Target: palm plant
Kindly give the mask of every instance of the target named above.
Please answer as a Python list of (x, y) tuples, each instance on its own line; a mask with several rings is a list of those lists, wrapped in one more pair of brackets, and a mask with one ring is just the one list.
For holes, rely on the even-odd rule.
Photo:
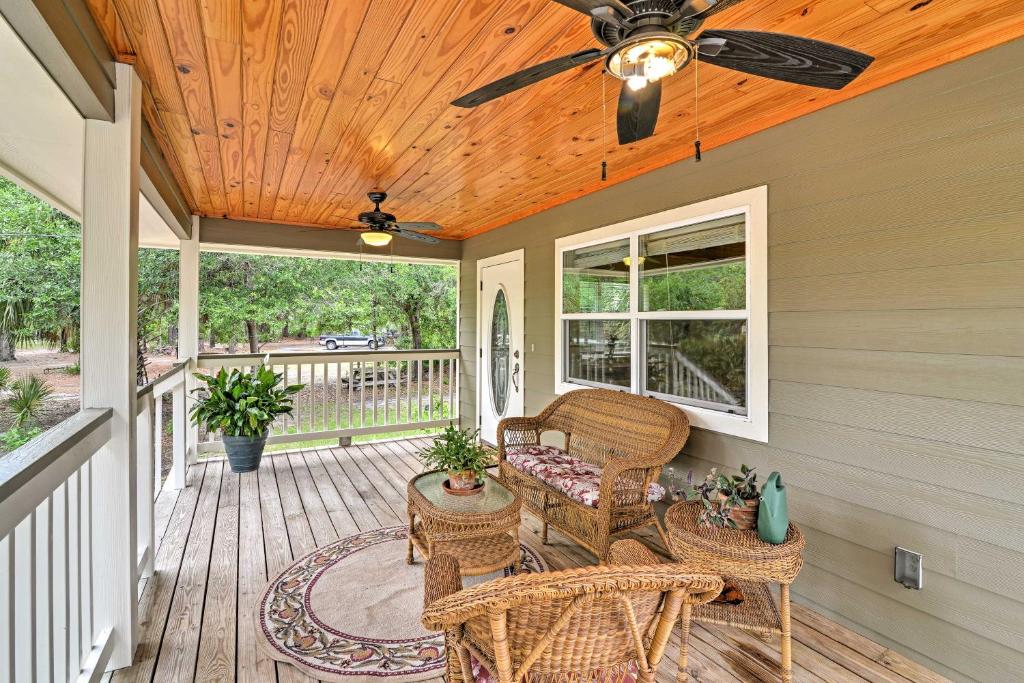
[(6, 389), (10, 383), (11, 375), (10, 369), (5, 367), (0, 367), (0, 392)]
[(14, 425), (19, 428), (31, 420), (35, 420), (47, 397), (52, 394), (52, 390), (43, 379), (35, 374), (15, 380), (11, 385), (11, 395), (7, 400), (7, 405), (14, 414)]

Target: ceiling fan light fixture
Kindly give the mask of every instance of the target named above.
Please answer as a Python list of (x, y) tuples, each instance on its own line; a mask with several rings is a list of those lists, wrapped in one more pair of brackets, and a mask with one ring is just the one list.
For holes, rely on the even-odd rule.
[(639, 90), (648, 83), (659, 80), (675, 73), (689, 62), (693, 55), (693, 48), (687, 41), (675, 35), (659, 32), (634, 37), (625, 41), (618, 46), (607, 59), (606, 66), (610, 74), (626, 82), (634, 90)]
[(648, 85), (649, 81), (644, 76), (634, 75), (626, 79), (626, 82), (629, 88), (634, 91), (639, 91)]
[(382, 231), (369, 231), (361, 233), (360, 237), (361, 241), (368, 246), (379, 247), (387, 246), (392, 240), (392, 236), (390, 233)]

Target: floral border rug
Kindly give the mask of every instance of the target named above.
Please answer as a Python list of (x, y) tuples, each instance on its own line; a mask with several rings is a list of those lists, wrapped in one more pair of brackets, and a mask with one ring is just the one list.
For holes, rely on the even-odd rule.
[[(407, 527), (395, 526), (368, 531), (335, 541), (298, 559), (265, 587), (254, 611), (258, 630), (266, 637), (261, 641), (272, 658), (294, 665), (318, 679), (351, 683), (362, 679), (386, 678), (396, 683), (421, 680), (442, 675), (445, 661), (443, 634), (427, 632), (418, 622), (422, 607), (423, 563), (418, 553), (416, 565), (406, 565)], [(522, 572), (539, 572), (548, 569), (537, 551), (522, 543)], [(504, 575), (500, 571), (492, 575), (465, 580), (468, 585)]]

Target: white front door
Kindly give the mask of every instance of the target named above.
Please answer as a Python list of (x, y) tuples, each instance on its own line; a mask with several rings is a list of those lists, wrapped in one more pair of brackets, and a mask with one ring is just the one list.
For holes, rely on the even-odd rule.
[(524, 350), (523, 345), (523, 251), (519, 251), (478, 261), (478, 311), (477, 338), (479, 345), (478, 362), (477, 402), (481, 439), (495, 445), (497, 424), (503, 417), (523, 415)]

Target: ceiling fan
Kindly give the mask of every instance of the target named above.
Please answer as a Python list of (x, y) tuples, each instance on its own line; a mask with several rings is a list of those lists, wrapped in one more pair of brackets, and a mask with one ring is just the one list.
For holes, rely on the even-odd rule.
[(424, 234), (418, 231), (434, 231), (441, 230), (441, 226), (431, 222), (397, 222), (395, 215), (380, 210), (380, 204), (386, 200), (387, 194), (381, 191), (371, 191), (366, 195), (375, 205), (373, 210), (360, 213), (357, 219), (345, 219), (362, 225), (358, 230), (362, 230), (360, 238), (363, 243), (369, 246), (379, 247), (388, 245), (394, 235), (429, 244), (437, 244), (441, 241), (433, 236)]
[(606, 72), (623, 81), (617, 108), (618, 144), (628, 144), (654, 135), (661, 98), (661, 81), (684, 67), (693, 59), (751, 74), (798, 84), (839, 90), (850, 83), (872, 63), (873, 57), (841, 46), (786, 34), (735, 30), (707, 30), (692, 38), (707, 18), (743, 0), (554, 0), (559, 3), (590, 17), (592, 34), (605, 48), (591, 48), (535, 65), (495, 81), (451, 102), (458, 107), (472, 108), (572, 68), (604, 58)]

